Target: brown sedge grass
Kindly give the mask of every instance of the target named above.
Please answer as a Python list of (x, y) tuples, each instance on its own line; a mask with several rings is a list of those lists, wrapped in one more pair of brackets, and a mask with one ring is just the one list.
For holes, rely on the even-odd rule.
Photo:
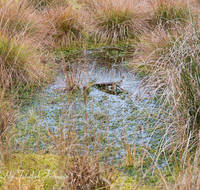
[(38, 9), (36, 10), (43, 11), (45, 9), (61, 5), (67, 5), (69, 2), (62, 0), (26, 0), (26, 2), (29, 6), (33, 6), (33, 8)]
[(127, 38), (133, 38), (143, 31), (148, 28), (148, 25), (144, 18), (145, 12), (142, 13), (139, 9), (139, 3), (134, 1), (128, 0), (130, 1), (114, 1), (110, 0), (98, 1), (90, 0), (88, 1), (81, 1), (84, 5), (92, 17), (93, 33), (94, 39), (98, 44), (98, 42), (102, 43), (103, 42), (110, 43), (115, 42), (119, 39), (122, 41), (126, 41)]
[[(2, 49), (1, 57), (5, 67), (2, 67), (2, 73), (6, 74), (10, 77), (8, 83), (6, 83), (7, 76), (2, 77), (2, 86), (15, 86), (15, 78), (21, 83), (27, 83), (25, 84), (33, 83), (40, 84), (42, 79), (46, 79), (45, 71), (43, 65), (40, 65), (39, 61), (40, 59), (40, 52), (38, 52), (36, 47), (31, 46), (31, 38), (30, 41), (26, 41), (18, 37), (15, 32), (15, 27), (11, 31), (14, 37), (9, 37), (4, 34), (3, 33), (1, 37), (3, 45), (0, 47), (7, 47)], [(6, 189), (14, 189), (17, 185), (19, 189), (31, 189), (38, 185), (42, 186), (39, 180), (28, 181), (22, 177), (17, 176), (13, 175), (11, 179), (7, 179), (4, 184)], [(7, 112), (3, 113), (2, 111), (2, 116), (1, 120), (3, 123), (3, 128), (9, 126), (14, 123), (13, 119), (8, 126), (6, 117)], [(56, 148), (58, 148), (62, 143), (61, 153), (63, 149), (70, 148), (64, 144), (60, 138), (59, 140), (54, 142), (56, 146), (55, 152), (57, 152)], [(107, 185), (105, 186), (110, 186), (112, 180), (104, 178), (104, 183), (106, 180)], [(78, 165), (81, 157), (76, 156), (77, 159), (74, 159)], [(2, 149), (2, 158), (4, 158), (6, 151)], [(13, 155), (5, 162), (9, 163), (9, 160), (11, 160)], [(56, 140), (50, 134), (49, 132), (49, 136), (54, 140)], [(23, 150), (23, 143), (17, 142), (17, 144), (21, 144)], [(92, 178), (89, 172), (88, 176), (88, 179)], [(9, 141), (5, 141), (9, 143), (11, 138), (7, 136)], [(85, 164), (88, 165), (88, 159), (86, 159)], [(71, 134), (69, 132), (69, 138), (74, 138), (74, 136), (70, 137)], [(83, 186), (88, 186), (84, 182), (83, 180)], [(16, 32), (20, 35), (20, 30)], [(76, 170), (72, 170), (72, 172), (76, 173)], [(93, 168), (92, 163), (90, 168), (94, 169)], [(94, 172), (100, 172), (95, 169)], [(71, 149), (72, 153), (75, 149)], [(4, 70), (9, 71), (4, 73)], [(10, 69), (13, 72), (9, 73)], [(4, 29), (6, 31), (7, 25)], [(94, 140), (97, 141), (98, 137)], [(11, 29), (9, 26), (7, 29)], [(38, 133), (38, 139), (40, 136)], [(76, 163), (71, 167), (74, 167)], [(65, 140), (67, 139), (62, 139)], [(78, 185), (80, 184), (75, 184)]]
[(1, 18), (0, 25), (0, 30), (5, 32), (13, 36), (18, 35), (22, 35), (23, 38), (24, 36), (34, 34), (40, 29), (38, 25), (38, 19), (37, 15), (34, 10), (27, 6), (25, 2), (21, 1), (14, 0), (10, 0), (10, 1), (3, 2), (0, 7), (0, 14)]

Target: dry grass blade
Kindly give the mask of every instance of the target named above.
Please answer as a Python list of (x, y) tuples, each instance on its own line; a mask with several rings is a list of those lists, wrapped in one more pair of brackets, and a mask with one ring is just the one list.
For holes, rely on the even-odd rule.
[[(155, 59), (149, 59), (147, 63), (149, 67), (154, 72), (150, 75), (146, 77), (145, 83), (146, 87), (150, 87), (146, 90), (153, 94), (157, 101), (158, 108), (156, 108), (153, 114), (157, 115), (156, 123), (152, 123), (155, 125), (154, 130), (151, 136), (155, 138), (160, 135), (157, 140), (159, 145), (156, 149), (156, 153), (151, 157), (152, 161), (152, 167), (158, 167), (158, 176), (162, 178), (165, 186), (170, 190), (172, 181), (167, 176), (167, 174), (171, 176), (175, 184), (174, 189), (194, 189), (199, 187), (199, 184), (196, 180), (194, 183), (194, 175), (197, 165), (199, 166), (200, 161), (198, 157), (199, 153), (199, 144), (200, 108), (199, 101), (200, 77), (199, 52), (200, 45), (198, 33), (196, 27), (191, 30), (189, 25), (187, 29), (184, 33), (168, 33), (166, 43), (163, 49), (159, 47), (161, 49), (153, 49), (156, 51), (164, 50), (165, 54), (162, 52), (158, 54)], [(161, 35), (160, 39), (167, 37)], [(186, 183), (185, 176), (189, 179)], [(149, 148), (146, 152), (152, 152)], [(163, 131), (162, 135), (159, 134)], [(159, 168), (160, 166), (163, 171)]]
[(12, 103), (8, 104), (8, 103), (5, 99), (1, 99), (0, 114), (0, 151), (1, 161), (7, 161), (9, 160), (9, 156), (11, 152), (10, 140), (9, 131), (12, 126), (13, 126), (15, 119), (14, 120), (15, 114), (14, 116), (13, 110)]
[(67, 87), (67, 91), (69, 92), (73, 92), (78, 90), (79, 88), (80, 90), (81, 76), (81, 71), (80, 71), (76, 68), (72, 68), (72, 66), (68, 65), (67, 66), (66, 65), (64, 69), (65, 75), (65, 82)]
[(31, 5), (36, 9), (41, 11), (47, 8), (56, 6), (61, 5), (69, 4), (68, 3), (68, 1), (62, 0), (27, 0), (27, 2), (30, 6)]

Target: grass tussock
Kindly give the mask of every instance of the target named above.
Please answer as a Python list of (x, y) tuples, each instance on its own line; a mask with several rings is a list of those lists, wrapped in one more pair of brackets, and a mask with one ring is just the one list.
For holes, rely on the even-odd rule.
[(68, 185), (70, 189), (78, 190), (79, 189), (93, 189), (98, 186), (100, 187), (101, 180), (100, 175), (101, 173), (98, 159), (96, 160), (91, 160), (87, 154), (81, 156), (75, 155), (73, 156), (71, 165), (69, 162), (66, 166), (65, 174), (68, 176), (66, 183), (67, 187)]
[(164, 26), (165, 25), (170, 26), (171, 24), (172, 26), (174, 22), (180, 22), (183, 24), (187, 22), (190, 18), (190, 11), (191, 11), (187, 0), (179, 0), (175, 1), (171, 0), (151, 0), (150, 2), (154, 11), (152, 19), (152, 23), (155, 23), (155, 25), (160, 24)]
[[(153, 30), (154, 31), (149, 32), (145, 32), (139, 39), (138, 47), (142, 53), (145, 58), (152, 61), (152, 60), (163, 59), (164, 55), (169, 52), (170, 48), (173, 48), (174, 44), (174, 41), (179, 40), (179, 38), (184, 32), (185, 34), (185, 29), (181, 29), (180, 31), (179, 24), (176, 25), (176, 26), (169, 28), (171, 29), (166, 30), (162, 27), (158, 27)], [(145, 57), (144, 55), (145, 53)]]
[(47, 70), (44, 65), (40, 62), (41, 55), (36, 49), (36, 47), (31, 47), (31, 42), (27, 42), (19, 40), (15, 38), (9, 38), (9, 37), (5, 35), (1, 35), (0, 42), (0, 60), (1, 64), (0, 73), (1, 73), (0, 80), (0, 85), (6, 87), (10, 87), (11, 85), (27, 83), (26, 84), (34, 83), (37, 84), (41, 84), (42, 80), (46, 80), (48, 75), (47, 74)]
[(78, 88), (79, 90), (81, 85), (82, 79), (82, 72), (75, 68), (75, 70), (69, 63), (68, 65), (64, 67), (65, 77), (65, 82), (67, 87), (67, 91), (68, 93), (70, 92), (74, 92), (78, 90)]
[(0, 25), (0, 30), (3, 31), (4, 31), (10, 35), (14, 36), (15, 35), (26, 35), (35, 33), (39, 29), (37, 25), (38, 21), (37, 20), (37, 16), (34, 11), (34, 10), (29, 7), (27, 7), (25, 2), (23, 1), (11, 0), (13, 1), (6, 1), (0, 4), (0, 18), (1, 16)]
[(95, 27), (95, 33), (96, 39), (97, 41), (101, 40), (105, 41), (106, 39), (107, 43), (111, 38), (111, 41), (117, 41), (117, 39), (124, 40), (128, 38), (136, 37), (139, 33), (140, 33), (147, 27), (147, 23), (145, 21), (144, 17), (144, 12), (143, 12), (138, 8), (138, 4), (131, 0), (126, 1), (122, 0), (113, 1), (111, 0), (96, 1), (94, 0), (85, 0), (83, 2), (89, 11), (93, 19), (93, 24)]
[(69, 47), (76, 46), (83, 37), (84, 35), (85, 26), (84, 17), (85, 16), (82, 11), (78, 9), (74, 9), (72, 5), (67, 7), (58, 7), (47, 10), (44, 14), (44, 26), (43, 26), (45, 29), (44, 33), (46, 33), (48, 39), (52, 40), (54, 43), (54, 47), (65, 46), (65, 47)]
[(0, 158), (1, 164), (0, 166), (7, 161), (12, 153), (12, 150), (10, 142), (11, 137), (11, 133), (10, 131), (14, 124), (16, 116), (16, 112), (14, 109), (13, 103), (11, 99), (9, 100), (5, 99), (3, 89), (1, 89), (0, 94), (1, 94), (0, 101), (0, 146)]
[(200, 99), (199, 92), (200, 86), (200, 75), (199, 54), (200, 46), (199, 37), (193, 33), (188, 33), (182, 37), (180, 42), (175, 41), (175, 44), (172, 50), (169, 54), (170, 62), (171, 62), (170, 67), (172, 71), (170, 78), (173, 82), (170, 86), (172, 87), (173, 91), (173, 97), (177, 100), (173, 103), (178, 105), (178, 109), (181, 114), (182, 118), (185, 118), (187, 122), (187, 126), (191, 128), (192, 131), (198, 134), (199, 130), (200, 123), (200, 103), (199, 105)]
[[(166, 86), (170, 89), (166, 90), (169, 94), (167, 94), (168, 98), (171, 97), (170, 105), (173, 102), (177, 109), (179, 113), (177, 117), (180, 117), (179, 121), (185, 119), (188, 126), (193, 126), (192, 129), (199, 130), (197, 126), (199, 126), (199, 86), (200, 73), (199, 62), (199, 39), (197, 31), (194, 28), (193, 32), (188, 26), (184, 34), (169, 32), (166, 34), (164, 31), (161, 41), (161, 45), (158, 43), (154, 43), (159, 45), (158, 52), (163, 46), (162, 51), (152, 66), (161, 70), (160, 74), (164, 77), (162, 72), (165, 71), (169, 76), (165, 78)], [(154, 53), (156, 53), (156, 48), (155, 47)], [(158, 72), (156, 76), (160, 75)]]

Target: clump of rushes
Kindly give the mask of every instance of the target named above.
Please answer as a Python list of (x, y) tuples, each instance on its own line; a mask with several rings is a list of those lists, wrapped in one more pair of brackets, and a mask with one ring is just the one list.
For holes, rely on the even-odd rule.
[(24, 4), (24, 1), (11, 0), (9, 1), (4, 1), (6, 2), (1, 1), (0, 6), (0, 19), (1, 17), (0, 24), (0, 30), (5, 32), (8, 33), (13, 36), (17, 34), (23, 35), (31, 32), (33, 33), (37, 31), (38, 30), (37, 21), (37, 17), (33, 10), (29, 7), (28, 8), (25, 2)]
[(6, 87), (10, 87), (12, 85), (10, 84), (21, 83), (27, 83), (25, 84), (34, 83), (40, 83), (42, 80), (47, 79), (47, 70), (44, 65), (40, 63), (40, 59), (41, 55), (40, 54), (35, 48), (36, 47), (31, 46), (31, 42), (29, 42), (21, 41), (15, 38), (9, 38), (8, 36), (1, 34), (0, 37), (0, 64), (1, 62), (0, 71), (1, 75), (0, 76), (0, 86)]
[(188, 5), (188, 1), (186, 0), (176, 0), (178, 1), (170, 0), (151, 0), (150, 2), (154, 11), (154, 13), (151, 22), (155, 24), (159, 24), (166, 25), (168, 26), (173, 25), (174, 22), (180, 22), (183, 24), (187, 22), (187, 21), (190, 17), (190, 8)]
[(132, 0), (104, 0), (100, 1), (90, 0), (86, 0), (82, 1), (88, 9), (91, 14), (93, 18), (93, 24), (95, 27), (95, 37), (99, 40), (106, 40), (107, 42), (111, 39), (112, 43), (117, 41), (117, 39), (123, 40), (137, 36), (139, 32), (140, 33), (144, 30), (146, 23), (145, 24), (144, 13), (145, 11), (141, 10), (136, 2)]
[(75, 9), (71, 6), (66, 7), (62, 6), (64, 7), (58, 7), (46, 10), (44, 14), (44, 27), (46, 31), (43, 31), (47, 34), (46, 37), (52, 40), (53, 40), (55, 47), (62, 46), (71, 47), (78, 44), (82, 38), (84, 34), (85, 27), (85, 23), (83, 19), (83, 16), (85, 16), (80, 9)]
[(14, 116), (11, 104), (11, 102), (7, 102), (3, 99), (1, 99), (0, 102), (1, 103), (0, 110), (0, 145), (1, 143), (0, 152), (0, 160), (4, 162), (7, 156), (8, 159), (8, 157), (11, 149), (10, 144), (10, 137), (8, 132), (10, 127), (13, 125), (14, 121)]

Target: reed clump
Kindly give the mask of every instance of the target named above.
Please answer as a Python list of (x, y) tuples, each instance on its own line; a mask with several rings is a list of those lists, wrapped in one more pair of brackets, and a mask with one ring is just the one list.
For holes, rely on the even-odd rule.
[(86, 154), (80, 155), (82, 156), (75, 155), (72, 157), (72, 161), (66, 165), (65, 173), (67, 176), (66, 180), (67, 178), (66, 185), (71, 189), (77, 190), (80, 189), (95, 189), (95, 187), (99, 187), (103, 185), (100, 176), (101, 172), (98, 159), (91, 160), (91, 158)]
[(68, 64), (68, 65), (64, 67), (65, 77), (65, 83), (67, 87), (65, 88), (67, 88), (67, 92), (74, 92), (80, 89), (81, 84), (82, 80), (82, 76), (80, 75), (83, 73), (76, 68), (72, 68), (74, 67), (72, 66)]
[(171, 40), (167, 40), (171, 45), (166, 48), (165, 54), (160, 56), (155, 62), (154, 66), (162, 69), (161, 74), (164, 69), (169, 75), (165, 80), (168, 94), (167, 95), (170, 100), (170, 104), (176, 105), (176, 111), (180, 112), (177, 116), (181, 119), (185, 119), (186, 125), (191, 128), (194, 133), (194, 129), (198, 134), (200, 124), (199, 101), (200, 103), (199, 94), (200, 69), (199, 60), (199, 50), (200, 46), (199, 37), (195, 27), (193, 31), (188, 27), (185, 34), (178, 36), (175, 39), (174, 35), (170, 34), (168, 35)]
[(11, 138), (11, 133), (10, 131), (13, 126), (17, 115), (15, 110), (14, 109), (13, 100), (4, 98), (4, 93), (2, 88), (1, 87), (0, 94), (1, 94), (0, 101), (0, 164), (1, 162), (0, 167), (3, 165), (1, 164), (7, 162), (10, 158), (11, 153), (12, 155), (12, 147), (10, 142)]
[(9, 110), (4, 109), (3, 110), (1, 106), (0, 111), (0, 158), (1, 162), (5, 162), (7, 156), (8, 158), (11, 150), (9, 139), (10, 140), (8, 133), (9, 128), (12, 126), (13, 122), (13, 116)]
[(175, 102), (178, 106), (181, 117), (186, 119), (187, 126), (198, 136), (200, 123), (200, 95), (199, 97), (200, 91), (200, 71), (199, 58), (200, 44), (199, 37), (194, 33), (188, 33), (182, 37), (180, 42), (175, 41), (174, 46), (169, 54), (170, 64), (170, 69), (172, 69), (172, 76), (169, 77), (174, 80), (171, 86), (171, 91), (173, 88), (173, 100), (175, 97)]
[(140, 50), (143, 57), (144, 57), (148, 60), (147, 62), (159, 59), (162, 60), (169, 51), (174, 45), (174, 43), (177, 39), (179, 42), (179, 37), (185, 33), (186, 32), (184, 28), (181, 28), (180, 30), (180, 26), (177, 22), (176, 25), (177, 26), (172, 27), (167, 30), (160, 26), (151, 31), (145, 32), (144, 33), (144, 34), (139, 37), (139, 42), (137, 46)]

